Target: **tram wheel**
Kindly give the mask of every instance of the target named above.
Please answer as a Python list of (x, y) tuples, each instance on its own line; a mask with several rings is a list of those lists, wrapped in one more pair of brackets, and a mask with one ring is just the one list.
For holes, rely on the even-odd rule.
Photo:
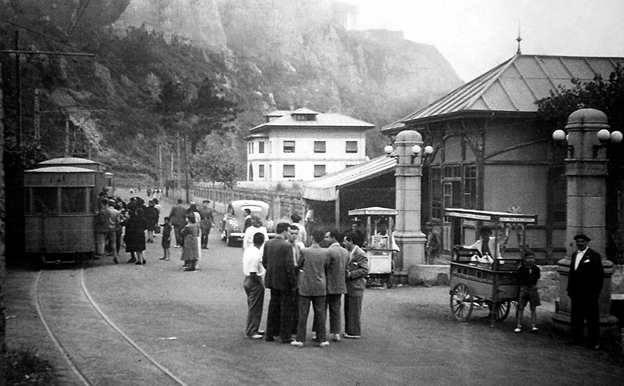
[(450, 295), (450, 303), (451, 311), (454, 317), (458, 320), (463, 322), (467, 321), (470, 317), (473, 309), (473, 303), (474, 299), (469, 287), (463, 283), (459, 283), (451, 290)]

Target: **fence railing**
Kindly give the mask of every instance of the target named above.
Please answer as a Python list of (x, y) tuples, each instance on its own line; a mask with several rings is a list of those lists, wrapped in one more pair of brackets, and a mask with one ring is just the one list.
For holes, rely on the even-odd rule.
[[(260, 200), (269, 203), (269, 216), (274, 220), (284, 219), (289, 221), (291, 215), (297, 213), (303, 218), (306, 211), (306, 204), (301, 196), (281, 191), (262, 189), (254, 189), (237, 187), (233, 188), (229, 188), (219, 185), (214, 185), (207, 183), (196, 183), (191, 186), (189, 197), (193, 200), (198, 203), (206, 199), (210, 200), (213, 208), (217, 211), (223, 213), (227, 208), (228, 203), (237, 200)], [(185, 198), (185, 190), (179, 189), (174, 192), (174, 198)]]

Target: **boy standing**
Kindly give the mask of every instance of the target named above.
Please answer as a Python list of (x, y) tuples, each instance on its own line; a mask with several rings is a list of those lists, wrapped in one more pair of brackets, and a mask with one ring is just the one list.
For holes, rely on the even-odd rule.
[(535, 265), (535, 257), (533, 252), (528, 249), (525, 253), (525, 259), (524, 264), (518, 269), (518, 278), (520, 285), (519, 305), (517, 319), (517, 326), (514, 332), (519, 333), (522, 331), (522, 322), (524, 310), (528, 302), (530, 304), (531, 316), (531, 330), (536, 333), (538, 329), (536, 326), (536, 307), (541, 304), (537, 287), (537, 283), (540, 278), (540, 271), (539, 267)]
[(172, 228), (169, 217), (165, 217), (163, 227), (163, 235), (161, 244), (164, 252), (164, 256), (159, 260), (169, 261), (170, 259), (171, 232)]

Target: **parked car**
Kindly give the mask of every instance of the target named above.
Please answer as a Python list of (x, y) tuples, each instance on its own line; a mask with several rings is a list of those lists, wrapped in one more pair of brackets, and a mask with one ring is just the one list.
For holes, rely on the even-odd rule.
[(269, 217), (269, 205), (265, 202), (257, 200), (236, 200), (229, 204), (221, 222), (220, 228), (222, 240), (226, 241), (228, 246), (232, 246), (241, 241), (244, 235), (245, 209), (250, 209), (252, 215), (257, 214), (262, 218), (263, 224), (267, 229), (270, 238), (275, 237), (274, 223)]

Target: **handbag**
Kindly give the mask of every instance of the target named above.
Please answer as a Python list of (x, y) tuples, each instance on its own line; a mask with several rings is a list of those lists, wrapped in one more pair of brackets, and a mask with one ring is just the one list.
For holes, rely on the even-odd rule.
[(161, 228), (160, 226), (156, 226), (154, 229), (154, 233), (156, 234), (160, 234), (161, 232)]

